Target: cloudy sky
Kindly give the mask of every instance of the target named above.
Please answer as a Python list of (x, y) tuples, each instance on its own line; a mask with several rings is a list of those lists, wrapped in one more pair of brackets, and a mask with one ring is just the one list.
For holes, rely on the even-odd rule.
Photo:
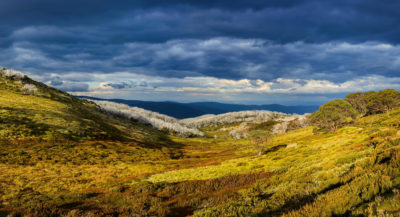
[(319, 104), (335, 98), (339, 98), (350, 92), (394, 88), (400, 90), (400, 1), (396, 0), (242, 0), (201, 0), (124, 0), (120, 1), (98, 0), (0, 0), (0, 66), (19, 70), (42, 82), (77, 95), (87, 95), (108, 98), (117, 98), (162, 101), (168, 100), (184, 102), (201, 101), (211, 101), (253, 104), (279, 103), (288, 105), (301, 104)]

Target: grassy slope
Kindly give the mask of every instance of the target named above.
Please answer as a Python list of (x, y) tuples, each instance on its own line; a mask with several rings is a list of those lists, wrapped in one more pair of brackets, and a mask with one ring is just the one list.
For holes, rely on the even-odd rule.
[[(35, 84), (38, 88), (38, 92), (33, 95), (23, 94), (21, 81), (0, 78), (0, 206), (28, 207), (43, 201), (56, 201), (60, 203), (66, 203), (72, 198), (78, 198), (87, 191), (101, 187), (105, 191), (118, 185), (120, 179), (135, 180), (148, 173), (164, 169), (168, 166), (158, 166), (156, 162), (170, 160), (181, 155), (178, 144), (173, 142), (162, 133), (147, 126), (118, 117), (104, 115), (93, 104), (86, 101), (77, 99), (65, 93), (26, 78), (22, 82)], [(148, 166), (149, 161), (152, 165)]]
[[(23, 210), (22, 212), (35, 213), (38, 207), (47, 206), (63, 211), (74, 208), (83, 209), (90, 207), (103, 209), (125, 207), (131, 203), (124, 201), (120, 202), (121, 191), (140, 180), (152, 174), (182, 168), (200, 166), (206, 164), (213, 164), (245, 154), (233, 152), (229, 141), (223, 144), (216, 144), (213, 139), (184, 139), (177, 137), (170, 138), (148, 126), (132, 122), (123, 118), (103, 114), (93, 104), (86, 101), (77, 99), (65, 93), (26, 78), (23, 83), (32, 83), (38, 87), (38, 91), (35, 95), (24, 94), (22, 90), (22, 82), (18, 80), (11, 80), (0, 77), (0, 217), (3, 209), (6, 213), (12, 210)], [(189, 142), (184, 147), (180, 142)], [(210, 144), (214, 145), (212, 149), (209, 148)], [(35, 215), (47, 215), (43, 213)]]
[[(101, 113), (93, 103), (78, 99), (66, 93), (27, 78), (21, 81), (6, 79), (0, 76), (0, 123), (2, 127), (0, 133), (1, 138), (17, 139), (35, 137), (47, 138), (52, 137), (61, 137), (77, 141), (81, 141), (97, 139), (108, 139), (127, 140), (145, 144), (163, 143), (165, 136), (161, 133), (141, 124), (135, 124), (125, 119), (112, 116), (108, 116)], [(23, 83), (31, 83), (38, 87), (38, 91), (33, 95), (24, 94), (22, 90)]]
[[(356, 215), (370, 213), (374, 214), (387, 212), (388, 214), (399, 213), (400, 209), (399, 203), (400, 195), (396, 189), (400, 188), (399, 162), (400, 158), (400, 109), (396, 109), (390, 113), (371, 116), (359, 119), (355, 124), (343, 128), (333, 133), (314, 135), (312, 126), (275, 136), (273, 144), (270, 148), (271, 152), (261, 156), (254, 155), (254, 150), (247, 155), (225, 160), (217, 164), (178, 170), (155, 174), (146, 179), (154, 183), (185, 183), (194, 180), (213, 180), (238, 174), (271, 173), (272, 177), (260, 179), (254, 186), (241, 189), (232, 201), (221, 204), (213, 203), (205, 205), (207, 208), (195, 212), (195, 216), (238, 216), (261, 215), (318, 216), (330, 216), (334, 214)], [(216, 144), (230, 143), (244, 146), (248, 143), (244, 140), (228, 141), (220, 133)], [(297, 142), (297, 147), (288, 148), (284, 146)], [(248, 151), (252, 150), (252, 146), (247, 146)], [(188, 144), (192, 139), (185, 139)], [(196, 204), (197, 208), (205, 206)], [(209, 131), (213, 134), (218, 131)], [(382, 201), (378, 204), (375, 200)]]
[[(199, 216), (218, 216), (222, 215), (235, 216), (239, 215), (246, 216), (251, 214), (266, 215), (311, 216), (330, 216), (336, 214), (374, 214), (387, 212), (388, 214), (399, 213), (400, 209), (399, 203), (400, 197), (399, 193), (391, 194), (392, 190), (400, 188), (399, 164), (400, 156), (400, 133), (399, 129), (400, 117), (400, 109), (396, 109), (390, 113), (371, 116), (359, 119), (354, 125), (345, 127), (333, 133), (318, 135), (312, 134), (312, 127), (303, 128), (280, 135), (275, 138), (274, 145), (280, 147), (281, 144), (288, 144), (296, 142), (298, 146), (294, 148), (281, 148), (265, 155), (248, 157), (227, 161), (211, 168), (198, 168), (194, 170), (173, 171), (168, 173), (154, 175), (150, 178), (155, 181), (164, 181), (169, 176), (180, 181), (187, 179), (198, 179), (205, 171), (209, 171), (210, 178), (231, 174), (259, 171), (268, 171), (274, 174), (272, 178), (258, 182), (258, 184), (247, 190), (241, 192), (243, 198), (243, 202), (234, 202), (195, 212)], [(378, 195), (377, 200), (383, 200), (378, 204), (373, 200)], [(358, 208), (352, 212), (352, 208)]]
[[(333, 133), (314, 135), (312, 127), (300, 129), (276, 136), (268, 154), (259, 156), (247, 140), (234, 140), (228, 137), (226, 132), (213, 128), (205, 128), (208, 138), (184, 138), (164, 135), (146, 126), (100, 113), (93, 105), (37, 83), (40, 89), (36, 96), (22, 94), (19, 83), (1, 80), (0, 85), (0, 127), (1, 142), (0, 157), (0, 212), (25, 212), (38, 216), (56, 216), (67, 213), (71, 216), (82, 216), (90, 212), (99, 216), (111, 215), (130, 216), (134, 215), (173, 216), (195, 215), (200, 216), (255, 216), (259, 215), (316, 216), (329, 216), (333, 214), (359, 214), (398, 213), (400, 195), (396, 189), (400, 188), (399, 164), (400, 160), (400, 108), (389, 113), (361, 118), (354, 124), (343, 128)], [(297, 142), (297, 147), (289, 148), (284, 146)]]

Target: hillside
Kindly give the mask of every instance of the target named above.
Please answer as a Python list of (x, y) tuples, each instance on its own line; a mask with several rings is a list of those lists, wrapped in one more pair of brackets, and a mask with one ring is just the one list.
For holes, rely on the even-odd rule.
[[(74, 141), (101, 140), (117, 140), (134, 142), (141, 145), (165, 145), (169, 144), (164, 135), (151, 127), (116, 116), (104, 114), (94, 103), (79, 99), (68, 94), (33, 80), (19, 72), (10, 70), (11, 75), (6, 75), (7, 70), (1, 70), (2, 76), (0, 76), (0, 88), (1, 96), (0, 100), (2, 129), (0, 132), (1, 138), (12, 139), (65, 139)], [(26, 90), (26, 86), (30, 86), (33, 90)]]
[[(88, 99), (90, 101), (98, 105), (100, 109), (106, 113), (117, 115), (145, 124), (149, 124), (154, 128), (168, 134), (172, 134), (186, 137), (197, 136), (203, 137), (204, 135), (202, 128), (223, 126), (231, 124), (241, 124), (240, 130), (246, 125), (259, 124), (265, 122), (271, 121), (271, 125), (276, 129), (274, 132), (286, 132), (288, 124), (297, 121), (298, 125), (305, 126), (307, 125), (307, 115), (287, 114), (283, 113), (260, 110), (232, 112), (216, 115), (211, 115), (211, 114), (200, 116), (194, 118), (178, 119), (155, 112), (150, 111), (137, 107), (131, 107), (125, 104), (118, 103), (107, 101), (103, 101)], [(235, 130), (240, 128), (234, 127)]]
[(180, 123), (179, 120), (169, 116), (146, 110), (136, 107), (132, 107), (122, 104), (107, 101), (89, 100), (96, 104), (104, 111), (109, 113), (118, 115), (126, 117), (126, 118), (135, 120), (145, 124), (149, 124), (155, 128), (159, 130), (168, 131), (174, 132), (181, 136), (203, 136), (203, 133), (196, 128), (190, 127)]
[[(30, 79), (17, 72), (1, 70), (0, 82), (0, 216), (136, 216), (400, 216), (400, 112), (398, 91), (386, 90), (375, 93), (361, 93), (327, 103), (309, 117), (300, 115), (296, 116), (265, 111), (252, 111), (204, 116), (192, 119), (178, 120), (170, 117), (117, 104), (100, 105), (77, 98)], [(189, 136), (165, 130), (157, 130), (157, 123), (172, 123), (198, 130), (205, 135), (199, 136)]]
[(216, 115), (231, 112), (245, 111), (252, 110), (265, 110), (286, 113), (290, 114), (294, 113), (299, 114), (311, 113), (317, 110), (319, 106), (287, 106), (275, 104), (259, 105), (250, 105), (232, 104), (212, 102), (197, 102), (191, 103), (165, 102), (156, 102), (135, 100), (113, 99), (102, 99), (93, 97), (79, 96), (82, 98), (86, 98), (96, 100), (105, 101), (103, 100), (119, 103), (125, 104), (133, 107), (137, 107), (167, 115), (179, 119), (192, 118), (208, 114), (212, 114)]

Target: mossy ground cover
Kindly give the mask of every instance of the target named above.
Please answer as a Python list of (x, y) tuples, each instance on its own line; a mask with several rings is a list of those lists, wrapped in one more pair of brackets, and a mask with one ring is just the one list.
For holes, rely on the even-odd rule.
[[(179, 150), (179, 154), (185, 153), (177, 159), (173, 156), (175, 150), (165, 149), (152, 149), (141, 147), (136, 144), (101, 141), (93, 141), (73, 143), (43, 142), (33, 145), (31, 140), (28, 144), (22, 143), (18, 145), (12, 144), (3, 144), (0, 153), (0, 187), (2, 206), (6, 208), (35, 208), (41, 204), (45, 204), (50, 207), (58, 207), (57, 211), (69, 204), (70, 208), (86, 209), (85, 207), (92, 206), (103, 209), (119, 209), (129, 207), (133, 201), (140, 200), (139, 195), (148, 199), (143, 199), (144, 207), (149, 200), (145, 194), (137, 194), (132, 201), (127, 201), (125, 191), (132, 191), (143, 184), (143, 180), (153, 174), (167, 171), (218, 163), (227, 158), (232, 158), (237, 156), (226, 149), (227, 157), (218, 158), (218, 153), (223, 152), (225, 148), (216, 146), (215, 150), (202, 148), (195, 142)], [(169, 193), (174, 200), (184, 201), (186, 197), (193, 197), (189, 195)], [(250, 183), (246, 182), (235, 187), (238, 189)], [(199, 184), (188, 182), (189, 186), (196, 186)], [(213, 144), (201, 144), (200, 146), (209, 145)], [(169, 206), (176, 206), (168, 202)], [(155, 198), (156, 202), (161, 199)], [(154, 185), (149, 182), (149, 186)]]
[(355, 122), (334, 132), (316, 132), (313, 127), (306, 127), (275, 136), (263, 155), (257, 155), (257, 150), (247, 139), (233, 140), (223, 128), (236, 128), (239, 124), (204, 128), (206, 136), (202, 138), (185, 138), (166, 135), (147, 126), (118, 117), (102, 114), (90, 103), (76, 99), (55, 90), (47, 90), (40, 86), (38, 95), (26, 95), (19, 91), (20, 83), (8, 81), (7, 85), (0, 86), (0, 213), (19, 213), (34, 216), (168, 216), (319, 216), (346, 215), (397, 215), (399, 211), (400, 163), (400, 108), (387, 113), (358, 118)]
[[(391, 192), (398, 187), (397, 178), (399, 170), (396, 164), (400, 146), (392, 142), (399, 138), (398, 128), (394, 126), (399, 117), (400, 112), (396, 110), (389, 114), (361, 119), (352, 126), (347, 126), (335, 132), (315, 135), (311, 126), (275, 136), (273, 144), (269, 148), (273, 150), (264, 155), (258, 156), (247, 140), (236, 140), (224, 138), (222, 134), (217, 138), (184, 138), (170, 136), (171, 141), (181, 144), (180, 157), (173, 159), (167, 150), (145, 148), (131, 144), (102, 141), (79, 143), (67, 145), (48, 147), (42, 143), (34, 147), (8, 147), (5, 152), (12, 153), (12, 159), (22, 159), (15, 162), (3, 160), (1, 168), (2, 198), (4, 208), (19, 207), (31, 208), (31, 212), (37, 209), (38, 204), (46, 204), (43, 213), (52, 211), (59, 214), (72, 212), (81, 213), (91, 212), (97, 215), (128, 215), (133, 214), (162, 216), (166, 215), (181, 216), (194, 214), (198, 216), (239, 216), (260, 215), (316, 216), (337, 214), (394, 213), (398, 213), (398, 196)], [(345, 198), (351, 195), (346, 189), (356, 189), (365, 185), (366, 196), (360, 199), (354, 198), (355, 203), (347, 205), (336, 203), (334, 198)], [(297, 147), (285, 148), (290, 143), (297, 143)], [(382, 202), (376, 203), (376, 197), (381, 197)], [(34, 157), (24, 161), (24, 155)], [(389, 124), (380, 124), (384, 118)], [(197, 191), (203, 185), (216, 187), (207, 187)], [(2, 152), (2, 159), (9, 159)], [(377, 171), (387, 171), (383, 173), (376, 175)], [(378, 189), (369, 188), (369, 183)], [(332, 209), (319, 209), (326, 206)]]
[[(312, 127), (307, 127), (276, 136), (273, 145), (268, 148), (276, 150), (261, 156), (251, 155), (224, 161), (219, 164), (215, 165), (199, 167), (181, 170), (176, 170), (151, 176), (149, 180), (154, 182), (165, 181), (174, 182), (178, 181), (215, 178), (227, 175), (246, 173), (253, 171), (262, 172), (273, 172), (277, 173), (290, 170), (296, 171), (300, 168), (306, 167), (317, 164), (323, 166), (330, 167), (330, 165), (334, 165), (350, 163), (361, 155), (364, 148), (354, 148), (352, 144), (357, 144), (362, 142), (369, 137), (362, 133), (360, 128), (352, 127), (344, 128), (332, 134), (316, 136), (313, 133)], [(293, 148), (286, 148), (286, 144), (298, 143), (297, 147)], [(243, 140), (237, 143), (245, 144), (249, 141)], [(345, 149), (355, 150), (346, 154)], [(247, 146), (247, 149), (253, 151), (251, 146)], [(279, 149), (274, 149), (277, 145)]]
[[(262, 156), (252, 156), (225, 162), (214, 168), (215, 174), (224, 173), (228, 171), (240, 173), (248, 171), (248, 167), (257, 168), (250, 171), (268, 171), (274, 174), (272, 178), (260, 181), (251, 188), (241, 191), (243, 200), (194, 212), (196, 216), (278, 216), (282, 215), (291, 216), (314, 216), (387, 214), (388, 215), (399, 215), (398, 197), (392, 195), (383, 196), (393, 191), (397, 192), (398, 187), (399, 165), (398, 158), (400, 150), (398, 139), (400, 135), (398, 125), (400, 121), (399, 108), (387, 114), (382, 114), (359, 119), (354, 125), (347, 126), (332, 133), (322, 133), (315, 136), (311, 127), (295, 130), (275, 137), (274, 145), (286, 144), (296, 142), (298, 147), (288, 148), (281, 148)], [(174, 172), (179, 176), (192, 179), (197, 175), (188, 175), (197, 171), (188, 171)], [(167, 174), (158, 174), (153, 178), (158, 181), (163, 179)], [(373, 202), (377, 197), (384, 201), (377, 205)], [(236, 170), (239, 165), (246, 165), (241, 172)], [(201, 168), (199, 173), (209, 168)]]
[[(242, 144), (238, 144), (233, 148), (231, 139), (195, 138), (184, 138), (164, 135), (148, 126), (133, 122), (120, 117), (107, 115), (100, 112), (89, 103), (81, 100), (74, 102), (75, 99), (55, 90), (54, 95), (49, 94), (41, 95), (40, 91), (47, 94), (49, 90), (39, 89), (39, 93), (35, 95), (29, 95), (19, 91), (21, 84), (16, 81), (8, 81), (7, 85), (0, 85), (0, 125), (1, 132), (0, 147), (0, 209), (10, 212), (10, 210), (32, 213), (41, 212), (39, 208), (44, 206), (50, 209), (66, 210), (74, 208), (83, 209), (90, 207), (113, 210), (112, 212), (126, 212), (119, 210), (130, 206), (131, 202), (123, 198), (121, 192), (141, 184), (141, 180), (153, 174), (173, 170), (217, 163), (240, 156), (247, 155), (248, 149)], [(147, 203), (147, 195), (142, 197), (141, 202)]]

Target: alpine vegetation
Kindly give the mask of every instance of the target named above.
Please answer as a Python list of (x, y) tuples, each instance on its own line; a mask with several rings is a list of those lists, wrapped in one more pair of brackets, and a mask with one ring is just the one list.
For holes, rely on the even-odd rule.
[(299, 115), (293, 114), (295, 115), (291, 115), (284, 117), (282, 117), (277, 120), (275, 120), (279, 122), (273, 126), (272, 131), (273, 134), (281, 134), (289, 131), (305, 127), (309, 125), (309, 122), (310, 114)]
[[(250, 128), (250, 126), (246, 123), (243, 122), (237, 127), (229, 131), (229, 136), (237, 140), (239, 139), (246, 138), (249, 136)], [(227, 129), (225, 128), (221, 129), (223, 130)]]
[(266, 111), (260, 110), (252, 110), (254, 111), (249, 111), (231, 112), (218, 115), (205, 115), (193, 118), (183, 119), (179, 122), (189, 127), (194, 127), (199, 128), (212, 125), (216, 126), (222, 124), (245, 123), (258, 123), (281, 118), (292, 116), (292, 115), (279, 112)]
[(203, 136), (203, 133), (197, 129), (190, 127), (188, 127), (182, 124), (176, 119), (166, 115), (163, 115), (159, 113), (146, 110), (141, 108), (135, 107), (131, 107), (127, 105), (123, 104), (106, 101), (90, 100), (98, 105), (103, 110), (110, 113), (124, 116), (138, 121), (142, 123), (150, 124), (155, 128), (161, 130), (169, 130), (174, 132), (182, 136)]
[(21, 72), (16, 70), (10, 69), (6, 69), (2, 68), (4, 69), (0, 70), (0, 74), (4, 77), (11, 79), (21, 80), (25, 75)]
[[(270, 132), (272, 134), (281, 134), (291, 130), (302, 128), (308, 126), (308, 120), (309, 114), (302, 115), (298, 115), (294, 114), (295, 115), (285, 115), (278, 118), (260, 122), (261, 121), (249, 122), (242, 122), (238, 127), (234, 127), (233, 129), (229, 131), (229, 136), (235, 139), (247, 138), (253, 130), (257, 130), (259, 129)], [(226, 128), (221, 129), (226, 131)]]
[(34, 84), (26, 84), (22, 87), (22, 91), (23, 90), (25, 94), (34, 94), (36, 93), (38, 89), (37, 88)]

